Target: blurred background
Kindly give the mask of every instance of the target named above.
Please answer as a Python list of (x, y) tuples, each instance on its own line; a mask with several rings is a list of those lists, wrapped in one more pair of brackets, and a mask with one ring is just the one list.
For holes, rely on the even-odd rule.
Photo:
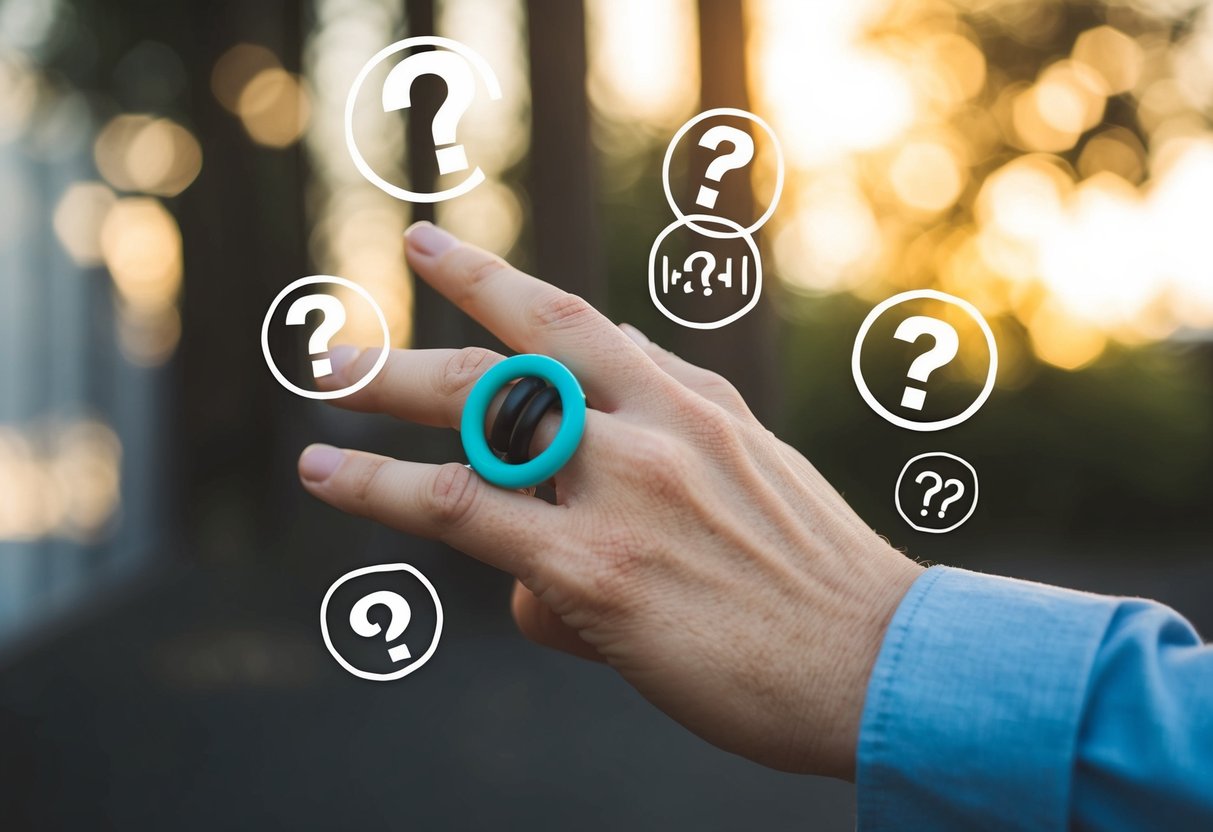
[[(340, 274), (373, 292), (400, 347), (496, 343), (411, 277), (399, 235), (414, 219), (432, 219), (645, 330), (655, 340), (732, 378), (764, 421), (809, 457), (875, 529), (915, 557), (1101, 591), (1157, 597), (1213, 632), (1213, 12), (1200, 1), (862, 0), (833, 4), (787, 0), (218, 0), (0, 0), (0, 785), (0, 824), (7, 829), (347, 828), (367, 823), (424, 828), (854, 828), (854, 792), (848, 784), (771, 772), (703, 744), (644, 703), (608, 670), (527, 645), (512, 629), (507, 578), (448, 550), (339, 515), (304, 495), (293, 473), (298, 450), (316, 440), (429, 461), (460, 459), (457, 437), (301, 400), (274, 382), (259, 352), (260, 319), (282, 286), (308, 273)], [(757, 235), (768, 277), (760, 306), (716, 332), (681, 330), (653, 309), (645, 282), (649, 245), (672, 219), (659, 179), (664, 146), (686, 118), (713, 106), (747, 107), (772, 123), (789, 162), (780, 208)], [(342, 137), (343, 104), (355, 74), (377, 50), (404, 36), (436, 33), (465, 42), (492, 63), (506, 96), (460, 120), (460, 138), (489, 181), (438, 208), (401, 203), (368, 184), (353, 167)], [(848, 356), (863, 315), (891, 293), (928, 286), (956, 294), (980, 307), (998, 337), (998, 387), (974, 419), (937, 435), (900, 430), (872, 414), (853, 387)], [(316, 630), (316, 610), (330, 582), (353, 567), (405, 559), (435, 582), (447, 611), (443, 644), (425, 671), (388, 685), (357, 680), (331, 661)], [(942, 538), (912, 532), (893, 510), (893, 482), (910, 456), (938, 449), (965, 456), (981, 475), (981, 504), (965, 526)], [(419, 79), (409, 118), (359, 144), (370, 163), (423, 191), (436, 176), (430, 123), (444, 84)], [(769, 193), (772, 159), (758, 157), (731, 208), (746, 214), (750, 193)], [(377, 324), (354, 317), (348, 335), (375, 343)]]

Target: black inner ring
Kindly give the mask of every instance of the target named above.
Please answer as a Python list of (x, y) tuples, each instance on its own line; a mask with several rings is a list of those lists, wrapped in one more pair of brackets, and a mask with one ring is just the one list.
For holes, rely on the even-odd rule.
[(514, 426), (505, 461), (512, 464), (518, 464), (528, 461), (530, 448), (535, 433), (541, 420), (552, 407), (560, 403), (559, 391), (554, 387), (546, 386), (530, 399)]
[(489, 438), (489, 446), (500, 458), (508, 454), (512, 434), (524, 408), (538, 392), (545, 388), (547, 382), (537, 377), (524, 377), (515, 384), (506, 396), (491, 427)]
[(540, 423), (548, 411), (560, 405), (560, 392), (540, 377), (522, 377), (516, 382), (507, 394), (489, 430), (489, 446), (498, 457), (509, 464), (522, 464), (529, 460), (532, 441)]

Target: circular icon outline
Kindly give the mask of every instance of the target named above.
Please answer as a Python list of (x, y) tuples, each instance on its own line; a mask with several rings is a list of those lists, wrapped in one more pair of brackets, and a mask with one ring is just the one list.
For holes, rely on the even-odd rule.
[(433, 193), (415, 192), (390, 183), (374, 171), (358, 149), (353, 130), (353, 116), (358, 94), (366, 78), (375, 67), (392, 55), (417, 46), (434, 46), (449, 50), (468, 60), (480, 74), (489, 94), (490, 100), (501, 100), (502, 91), (496, 75), (487, 61), (475, 51), (460, 42), (437, 36), (415, 36), (398, 41), (382, 49), (369, 59), (356, 76), (347, 97), (344, 120), (344, 132), (347, 149), (355, 166), (365, 179), (387, 194), (403, 201), (418, 203), (436, 203), (466, 194), (485, 180), (485, 174), (478, 165), (461, 184)]
[[(292, 392), (306, 398), (318, 400), (329, 400), (343, 397), (358, 391), (370, 383), (386, 363), (390, 348), (390, 336), (385, 316), (369, 292), (359, 284), (344, 278), (328, 275), (313, 275), (296, 280), (281, 290), (272, 302), (265, 316), (261, 330), (261, 345), (264, 357), (271, 372), (281, 385)], [(298, 386), (285, 377), (273, 361), (268, 344), (269, 327), (275, 311), (283, 299), (297, 288), (318, 283), (331, 283), (350, 289), (362, 297), (370, 304), (376, 315), (383, 333), (383, 347), (377, 360), (371, 369), (355, 383), (335, 391), (313, 391)]]
[[(343, 668), (359, 678), (375, 681), (391, 681), (408, 675), (423, 666), (436, 651), (443, 627), (443, 609), (434, 586), (417, 568), (405, 563), (377, 565), (356, 569), (340, 577), (330, 586), (323, 599), (320, 611), (320, 621), (323, 640), (330, 653)], [(367, 574), (395, 571), (404, 571), (416, 577), (426, 588), (435, 604), (436, 614), (436, 624), (434, 634), (430, 644), (426, 651), (414, 661), (402, 668), (388, 673), (374, 673), (358, 669), (349, 663), (333, 646), (327, 624), (327, 609), (329, 601), (337, 588), (349, 580)]]
[[(669, 143), (663, 160), (662, 173), (663, 188), (670, 208), (678, 219), (701, 235), (718, 239), (731, 239), (752, 234), (767, 222), (773, 214), (781, 197), (785, 176), (785, 163), (781, 145), (774, 131), (766, 121), (754, 113), (739, 108), (721, 107), (705, 111), (693, 117), (681, 126)], [(776, 153), (776, 183), (769, 205), (764, 213), (749, 227), (743, 229), (739, 223), (722, 217), (698, 214), (692, 215), (685, 214), (674, 199), (670, 182), (670, 166), (674, 151), (682, 139), (692, 127), (707, 118), (720, 115), (736, 116), (750, 120), (761, 127), (768, 134)], [(709, 220), (715, 222), (724, 222), (737, 228), (737, 232), (719, 232), (696, 226), (692, 219)]]
[[(988, 398), (994, 387), (998, 364), (997, 347), (992, 330), (979, 310), (971, 303), (961, 298), (933, 289), (918, 289), (897, 294), (876, 305), (866, 316), (857, 333), (852, 355), (852, 372), (858, 391), (870, 408), (887, 421), (897, 426), (916, 431), (938, 431), (960, 424), (976, 413)], [(958, 307), (977, 323), (986, 340), (989, 356), (989, 367), (983, 389), (971, 404), (959, 414), (943, 419), (927, 422), (917, 422), (893, 413), (881, 404), (871, 392), (863, 376), (861, 366), (861, 354), (864, 341), (872, 325), (887, 310), (902, 303), (916, 299), (931, 299), (952, 304)]]
[[(664, 229), (656, 238), (649, 254), (649, 285), (650, 297), (659, 310), (670, 320), (689, 328), (704, 330), (710, 330), (720, 328), (742, 317), (755, 307), (761, 295), (762, 285), (762, 264), (756, 243), (751, 233), (742, 228), (739, 223), (727, 218), (696, 214), (680, 217)], [(696, 219), (723, 223), (740, 230), (740, 233), (719, 239), (744, 239), (753, 255), (755, 264), (754, 287), (751, 299), (744, 307), (719, 321), (705, 322), (687, 321), (671, 312), (660, 300), (656, 291), (656, 254), (663, 240), (677, 228), (686, 227), (698, 234), (698, 229), (692, 220)]]
[[(977, 473), (973, 465), (959, 456), (941, 451), (935, 451), (918, 454), (906, 462), (898, 476), (894, 491), (895, 507), (903, 520), (915, 530), (926, 533), (940, 534), (952, 531), (964, 524), (975, 511), (978, 502), (979, 492), (979, 485)], [(968, 512), (958, 521), (954, 524), (945, 528), (932, 528), (920, 526), (908, 517), (900, 504), (900, 487), (906, 472), (914, 462), (927, 457), (942, 457), (949, 458), (960, 463), (968, 469), (973, 478), (973, 497)]]

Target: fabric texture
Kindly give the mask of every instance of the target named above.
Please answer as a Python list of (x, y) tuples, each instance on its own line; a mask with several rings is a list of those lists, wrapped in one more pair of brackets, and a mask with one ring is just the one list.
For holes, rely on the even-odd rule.
[(1150, 601), (1101, 596), (947, 567), (931, 567), (916, 580), (892, 619), (869, 683), (856, 754), (860, 832), (883, 830), (1213, 830), (1213, 652), (1178, 613)]

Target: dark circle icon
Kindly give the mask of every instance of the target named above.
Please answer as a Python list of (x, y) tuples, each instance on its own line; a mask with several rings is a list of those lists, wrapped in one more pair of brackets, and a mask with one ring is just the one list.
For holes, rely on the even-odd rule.
[[(461, 439), (471, 467), (489, 482), (507, 489), (527, 488), (548, 480), (564, 466), (576, 451), (584, 432), (586, 409), (584, 393), (573, 374), (560, 362), (544, 355), (522, 354), (508, 358), (489, 369), (475, 384), (465, 404), (461, 421)], [(563, 413), (560, 426), (550, 446), (534, 459), (528, 459), (530, 443), (543, 416), (558, 403)], [(484, 429), (489, 403), (500, 389), (515, 379), (521, 379), (508, 393), (486, 439)]]
[(906, 463), (898, 477), (895, 487), (895, 507), (903, 519), (917, 531), (936, 534), (949, 532), (964, 524), (972, 515), (977, 506), (979, 485), (976, 471), (970, 463), (958, 456), (944, 452), (930, 452), (915, 456)]
[(360, 678), (375, 681), (390, 681), (408, 675), (423, 666), (435, 653), (443, 630), (443, 609), (434, 585), (415, 567), (403, 562), (359, 568), (341, 576), (328, 589), (320, 607), (320, 624), (324, 643), (335, 660), (348, 672)]

